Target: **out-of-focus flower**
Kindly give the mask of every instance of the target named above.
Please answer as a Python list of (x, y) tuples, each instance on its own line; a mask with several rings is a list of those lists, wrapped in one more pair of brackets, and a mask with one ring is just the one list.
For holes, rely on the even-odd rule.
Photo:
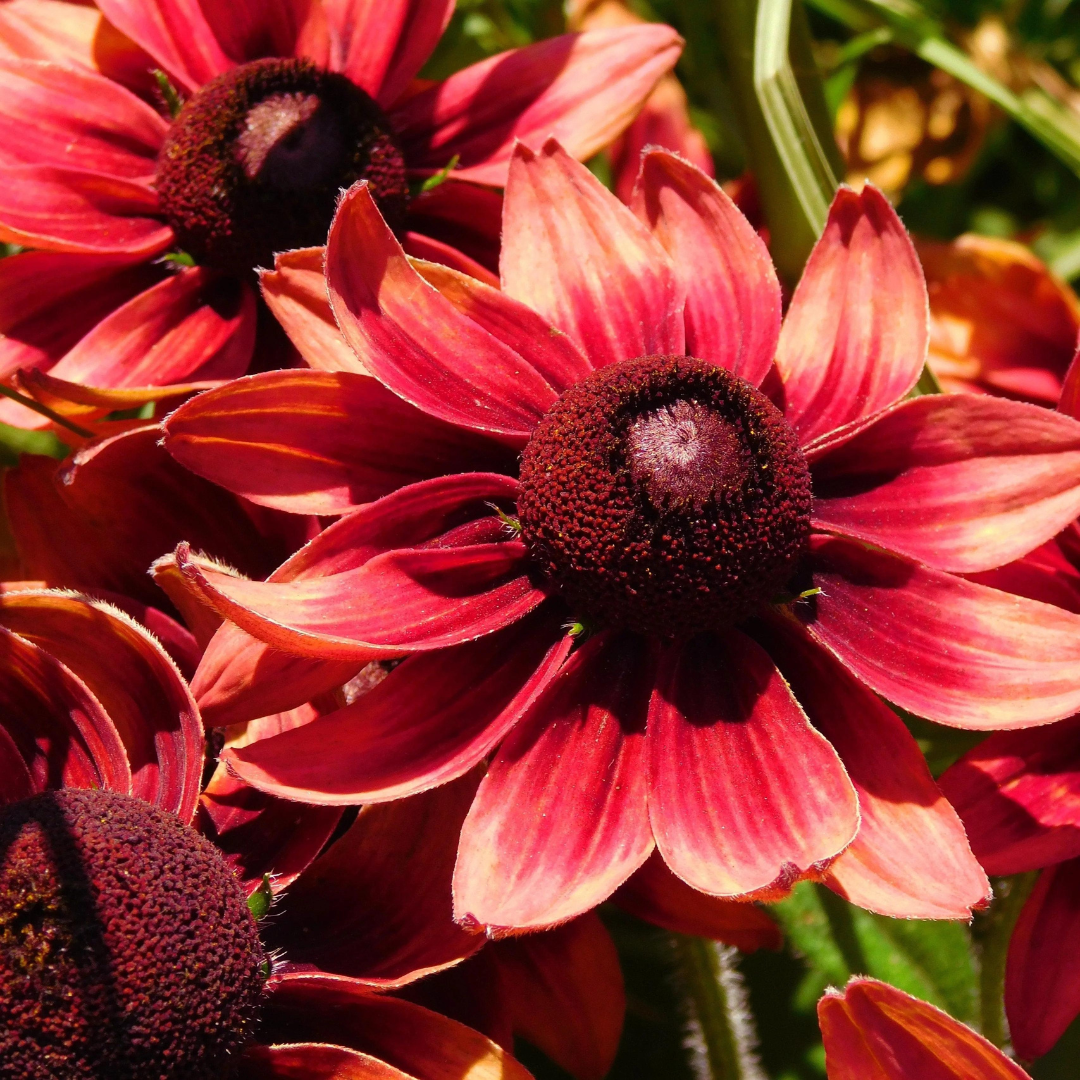
[(1080, 302), (1071, 288), (1057, 277), (1022, 244), (967, 234), (949, 243), (921, 240), (915, 242), (926, 276), (930, 301), (931, 325), (929, 364), (945, 390), (990, 393), (1051, 406), (1057, 403), (1066, 371), (1075, 354), (1080, 333)]
[[(19, 369), (46, 368), (61, 382), (126, 389), (171, 385), (178, 391), (244, 373), (257, 347), (262, 368), (289, 362), (266, 351), (274, 339), (260, 323), (250, 273), (279, 251), (323, 242), (340, 189), (366, 177), (382, 210), (412, 251), (478, 271), (473, 259), (455, 252), (438, 233), (467, 244), (471, 228), (481, 252), (489, 251), (500, 198), (491, 185), (502, 185), (515, 139), (559, 134), (576, 154), (587, 157), (619, 135), (680, 52), (680, 39), (668, 26), (646, 25), (559, 37), (492, 57), (431, 86), (414, 80), (452, 15), (454, 0), (397, 0), (379, 5), (345, 0), (227, 5), (169, 0), (100, 0), (106, 24), (80, 5), (23, 0), (0, 5), (0, 43), (0, 71), (5, 107), (0, 123), (0, 238), (37, 249), (0, 261), (0, 377), (9, 378)], [(115, 26), (189, 99), (171, 121), (113, 77), (115, 66), (86, 37)], [(46, 419), (9, 402), (0, 411), (9, 422), (41, 427)], [(432, 192), (410, 199), (410, 185), (450, 170), (453, 176)], [(162, 260), (178, 247), (184, 256), (170, 268)], [(39, 13), (34, 35), (24, 31)]]
[[(502, 252), (502, 290), (404, 254), (361, 183), (342, 201), (327, 248), (328, 283), (336, 317), (362, 365), (417, 409), (411, 421), (383, 428), (393, 395), (367, 397), (373, 380), (348, 373), (268, 373), (196, 397), (166, 422), (166, 445), (189, 467), (269, 506), (348, 513), (261, 583), (241, 580), (177, 549), (175, 563), (194, 593), (266, 647), (324, 664), (407, 656), (371, 694), (312, 725), (225, 754), (238, 776), (271, 793), (327, 804), (389, 800), (442, 784), (494, 754), (462, 831), (455, 880), (456, 915), (493, 932), (551, 926), (603, 901), (657, 850), (678, 878), (712, 896), (776, 896), (801, 876), (823, 877), (850, 900), (889, 914), (963, 918), (989, 888), (905, 727), (871, 690), (918, 714), (963, 727), (1011, 727), (1057, 720), (1080, 706), (1080, 618), (1047, 605), (1021, 600), (957, 576), (1006, 562), (1051, 537), (1078, 509), (1075, 420), (1030, 405), (957, 394), (905, 400), (927, 355), (926, 291), (914, 251), (893, 211), (875, 189), (841, 192), (780, 330), (780, 289), (761, 240), (710, 178), (666, 152), (647, 154), (633, 212), (551, 141), (538, 154), (519, 146), (510, 171)], [(456, 471), (370, 499), (406, 479), (423, 412), (456, 431), (445, 460), (467, 461), (465, 442), (524, 449), (520, 474)], [(218, 678), (230, 661), (209, 649), (198, 678)], [(240, 700), (258, 681), (249, 670), (221, 700)]]
[(1027, 1073), (981, 1036), (937, 1008), (886, 984), (872, 979), (856, 978), (842, 992), (830, 991), (818, 1002), (818, 1016), (826, 1054), (826, 1067), (829, 1080), (1031, 1080)]
[[(669, 73), (662, 78), (646, 101), (637, 117), (609, 148), (612, 174), (612, 188), (622, 201), (629, 203), (637, 180), (643, 150), (650, 145), (675, 152), (710, 176), (714, 175), (713, 161), (704, 137), (691, 123), (686, 94), (675, 74)], [(642, 24), (642, 20), (620, 0), (571, 0), (566, 7), (567, 26), (576, 30), (594, 30)]]

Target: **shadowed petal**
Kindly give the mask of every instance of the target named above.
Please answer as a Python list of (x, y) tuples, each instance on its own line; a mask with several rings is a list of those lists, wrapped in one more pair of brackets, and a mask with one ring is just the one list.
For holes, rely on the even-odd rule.
[(941, 787), (964, 821), (972, 848), (989, 874), (1012, 875), (1080, 856), (1080, 716), (1030, 730), (996, 733), (961, 758), (940, 777)]
[(515, 468), (513, 454), (496, 442), (431, 417), (398, 398), (371, 377), (348, 373), (297, 370), (268, 372), (235, 381), (194, 398), (171, 414), (164, 423), (165, 447), (182, 465), (253, 502), (295, 513), (340, 514), (429, 476), (475, 469), (511, 472)]
[(58, 64), (0, 58), (0, 89), (5, 105), (0, 121), (0, 157), (8, 164), (48, 165), (87, 170), (99, 174), (133, 180), (153, 178), (157, 156), (169, 124), (146, 103), (108, 77)]
[(410, 1076), (378, 1059), (354, 1050), (325, 1043), (299, 1043), (290, 1045), (252, 1045), (243, 1052), (238, 1063), (238, 1080), (414, 1080)]
[(315, 965), (318, 969), (357, 978), (376, 988), (395, 988), (460, 962), (485, 944), (482, 937), (465, 931), (452, 920), (451, 880), (460, 829), (480, 778), (475, 774), (418, 796), (383, 805), (363, 807), (355, 823), (289, 887), (264, 932), (268, 948), (282, 948), (290, 964)]
[(35, 785), (26, 762), (6, 728), (0, 724), (0, 805), (16, 802), (29, 797), (35, 794)]
[(622, 1030), (626, 1004), (622, 973), (614, 943), (596, 913), (590, 913), (542, 934), (527, 935), (499, 941), (492, 947), (497, 956), (500, 981), (509, 1005), (513, 1029), (578, 1080), (603, 1080), (614, 1062)]
[[(403, 250), (415, 261), (420, 260), (451, 268), (498, 289), (499, 281), (497, 276), (472, 257), (458, 250), (446, 242), (409, 229), (402, 237)], [(467, 186), (462, 184), (459, 188)]]
[(658, 849), (671, 870), (692, 887), (714, 895), (740, 895), (769, 889), (786, 890), (804, 874), (820, 871), (852, 841), (858, 826), (858, 800), (841, 762), (826, 740), (811, 727), (774, 664), (763, 650), (738, 630), (697, 636), (666, 651), (649, 710), (649, 814)]
[(548, 140), (538, 154), (520, 143), (514, 151), (504, 204), (504, 230), (500, 269), (505, 293), (531, 306), (578, 345), (594, 368), (638, 356), (680, 354), (685, 350), (682, 316), (684, 294), (664, 249), (639, 220), (554, 140)]
[(0, 165), (0, 239), (38, 249), (91, 254), (111, 254), (147, 258), (163, 251), (173, 243), (173, 231), (154, 216), (158, 208), (156, 192), (145, 184), (79, 169), (44, 166)]
[(686, 293), (686, 354), (714, 362), (758, 387), (772, 366), (780, 330), (782, 292), (765, 243), (727, 195), (710, 177), (674, 154), (654, 149), (644, 155), (632, 204), (635, 212), (650, 228), (664, 246)]
[(848, 669), (887, 699), (920, 716), (953, 726), (987, 730), (1035, 725), (1067, 716), (1080, 709), (1080, 616), (920, 566), (883, 551), (868, 549), (845, 539), (814, 536), (811, 542), (814, 585), (822, 590), (810, 603), (795, 604), (793, 611), (818, 641), (835, 653)]
[(960, 818), (933, 781), (919, 748), (901, 720), (874, 694), (855, 679), (831, 654), (807, 638), (792, 621), (772, 619), (767, 639), (768, 648), (811, 721), (837, 751), (859, 796), (860, 826), (855, 839), (830, 867), (825, 883), (854, 904), (894, 918), (969, 920), (973, 909), (984, 907), (990, 898), (990, 884), (970, 848)]
[(568, 653), (572, 639), (559, 633), (560, 612), (543, 610), (502, 631), (479, 640), (406, 659), (366, 695), (315, 724), (223, 754), (225, 761), (248, 784), (280, 796), (320, 804), (353, 804), (396, 799), (448, 781), (468, 771), (498, 744), (556, 673)]
[(1028, 1060), (1040, 1057), (1051, 1049), (1080, 1011), (1080, 859), (1074, 859), (1043, 870), (1021, 913), (1010, 942), (1006, 971), (1005, 1004), (1013, 1044), (1018, 1055)]
[(331, 304), (337, 321), (364, 368), (398, 394), (430, 414), (465, 427), (508, 436), (521, 443), (557, 397), (557, 391), (524, 358), (465, 315), (419, 276), (381, 217), (364, 182), (359, 183), (341, 201), (327, 241), (326, 272)]
[[(503, 192), (488, 186), (450, 179), (432, 189), (421, 193), (410, 202), (408, 222), (410, 228), (445, 243), (481, 264), (491, 275), (488, 283), (499, 284), (496, 272), (498, 268), (502, 224)], [(437, 262), (446, 262), (441, 259), (432, 259)]]
[(1029, 1075), (978, 1034), (935, 1007), (877, 980), (859, 978), (851, 980), (843, 993), (830, 989), (818, 1004), (818, 1016), (824, 1042), (829, 1080), (1030, 1080)]
[(535, 145), (550, 137), (558, 139), (573, 157), (585, 160), (616, 138), (632, 120), (660, 78), (673, 67), (682, 49), (682, 39), (668, 26), (653, 24), (556, 37), (488, 58), (407, 99), (389, 115), (402, 140), (407, 164), (414, 170), (437, 171), (457, 155), (455, 175), (480, 183), (503, 186), (516, 139)]
[(939, 569), (970, 573), (1011, 562), (1054, 536), (1080, 513), (1080, 425), (1069, 417), (1032, 405), (967, 395), (929, 395), (899, 404), (836, 448), (811, 458), (814, 478), (814, 522), (820, 529), (852, 535)]
[(324, 4), (314, 0), (229, 0), (228, 3), (200, 3), (200, 9), (223, 53), (238, 64), (266, 57), (308, 57), (324, 68), (331, 60), (331, 41)]
[(203, 729), (193, 697), (173, 662), (149, 632), (115, 608), (100, 602), (58, 593), (21, 592), (0, 596), (0, 625), (41, 647), (81, 678), (106, 711), (122, 740), (131, 771), (131, 793), (190, 822), (195, 812), (201, 782), (204, 754)]
[(464, 826), (454, 878), (454, 915), (469, 926), (485, 926), (489, 933), (549, 927), (594, 908), (645, 861), (653, 847), (646, 806), (644, 722), (654, 663), (649, 644), (639, 636), (603, 632), (587, 641), (562, 668), (559, 675), (495, 755)]
[(860, 195), (843, 187), (834, 199), (824, 233), (811, 254), (782, 326), (776, 359), (784, 389), (785, 414), (805, 443), (846, 423), (871, 414), (901, 399), (917, 382), (927, 354), (928, 316), (926, 287), (914, 249), (896, 213), (878, 190), (867, 184)]

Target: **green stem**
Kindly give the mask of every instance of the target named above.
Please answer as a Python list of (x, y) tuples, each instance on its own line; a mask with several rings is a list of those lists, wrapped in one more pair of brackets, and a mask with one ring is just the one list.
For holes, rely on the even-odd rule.
[(748, 1043), (747, 1022), (736, 974), (728, 959), (728, 950), (706, 939), (673, 933), (673, 941), (691, 1012), (700, 1031), (711, 1080), (752, 1080), (760, 1074), (755, 1065)]
[(62, 427), (84, 438), (94, 438), (94, 433), (74, 423), (48, 407), (33, 399), (23, 395), (12, 388), (0, 383), (0, 394), (9, 398), (47, 418)]
[(1038, 876), (1038, 870), (1008, 878), (994, 879), (994, 897), (989, 910), (982, 918), (978, 935), (981, 945), (980, 994), (981, 1034), (996, 1046), (1002, 1047), (1007, 1039), (1004, 1010), (1004, 987), (1006, 963), (1010, 939), (1017, 920)]

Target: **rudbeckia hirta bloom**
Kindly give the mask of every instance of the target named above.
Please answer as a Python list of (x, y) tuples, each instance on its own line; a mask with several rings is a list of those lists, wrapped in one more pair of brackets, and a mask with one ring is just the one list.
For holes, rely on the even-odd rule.
[[(97, 33), (81, 5), (57, 25), (55, 55), (35, 39), (21, 56), (0, 58), (0, 84), (6, 105), (0, 123), (0, 238), (36, 249), (0, 262), (0, 376), (7, 378), (20, 369), (43, 368), (64, 382), (129, 389), (231, 378), (244, 373), (257, 347), (262, 367), (282, 366), (263, 325), (262, 344), (256, 345), (257, 307), (250, 272), (284, 249), (323, 244), (340, 190), (364, 178), (387, 219), (413, 249), (475, 266), (445, 243), (445, 234), (484, 233), (483, 219), (498, 215), (497, 186), (503, 184), (514, 137), (557, 133), (584, 157), (616, 138), (678, 55), (681, 41), (669, 27), (654, 25), (559, 37), (490, 58), (432, 85), (414, 81), (453, 14), (453, 0), (228, 4), (154, 0), (101, 0), (100, 11), (141, 49), (145, 71), (161, 69), (187, 101), (172, 121), (123, 84), (73, 59), (66, 34)], [(410, 200), (410, 185), (448, 169), (454, 176), (429, 196)], [(8, 404), (7, 420), (35, 427), (43, 419)], [(175, 248), (182, 264), (169, 274), (159, 260)]]
[[(368, 373), (267, 373), (207, 392), (166, 421), (166, 446), (187, 466), (269, 506), (349, 511), (263, 582), (245, 581), (179, 548), (175, 560), (193, 590), (231, 622), (232, 649), (210, 647), (196, 680), (208, 685), (236, 661), (239, 631), (318, 666), (407, 657), (369, 696), (312, 724), (227, 754), (231, 769), (257, 788), (296, 800), (342, 804), (392, 799), (445, 782), (485, 759), (488, 767), (462, 831), (454, 880), (457, 918), (495, 933), (553, 925), (600, 903), (656, 851), (679, 879), (714, 897), (774, 898), (803, 876), (822, 878), (852, 901), (892, 915), (963, 918), (988, 895), (987, 882), (905, 726), (874, 692), (917, 714), (962, 727), (1009, 727), (1055, 720), (1080, 705), (1080, 617), (966, 581), (959, 574), (1003, 563), (1050, 537), (1080, 508), (1080, 425), (1070, 418), (1012, 402), (948, 394), (907, 400), (927, 356), (927, 295), (914, 251), (896, 215), (876, 190), (841, 190), (781, 327), (781, 291), (761, 239), (712, 180), (666, 151), (646, 154), (632, 209), (623, 205), (553, 140), (538, 151), (517, 147), (505, 198), (500, 289), (404, 254), (363, 183), (342, 201), (326, 247), (329, 297), (345, 338)], [(445, 474), (391, 490), (416, 474), (416, 447), (435, 438)], [(264, 651), (240, 679), (235, 665), (226, 681), (255, 693)]]

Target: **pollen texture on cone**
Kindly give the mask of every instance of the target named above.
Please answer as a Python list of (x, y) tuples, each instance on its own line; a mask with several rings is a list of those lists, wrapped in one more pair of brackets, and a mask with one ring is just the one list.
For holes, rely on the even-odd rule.
[(796, 572), (807, 542), (812, 495), (809, 471), (794, 433), (781, 414), (758, 390), (725, 370), (691, 357), (651, 357), (630, 360), (604, 368), (565, 392), (537, 428), (522, 456), (519, 510), (523, 536), (542, 575), (581, 612), (604, 624), (668, 637), (731, 625), (776, 596)]
[(404, 159), (385, 114), (366, 93), (342, 75), (324, 71), (304, 59), (265, 59), (242, 65), (206, 84), (181, 110), (159, 155), (156, 182), (162, 212), (176, 234), (178, 245), (201, 264), (236, 273), (273, 265), (274, 252), (324, 244), (340, 191), (361, 179), (368, 179), (376, 202), (392, 229), (402, 226), (408, 198)]
[(0, 809), (0, 1077), (12, 1080), (217, 1080), (229, 1076), (239, 1050), (251, 1038), (261, 999), (263, 954), (255, 924), (234, 876), (214, 846), (173, 816), (130, 796), (70, 789), (40, 795)]

